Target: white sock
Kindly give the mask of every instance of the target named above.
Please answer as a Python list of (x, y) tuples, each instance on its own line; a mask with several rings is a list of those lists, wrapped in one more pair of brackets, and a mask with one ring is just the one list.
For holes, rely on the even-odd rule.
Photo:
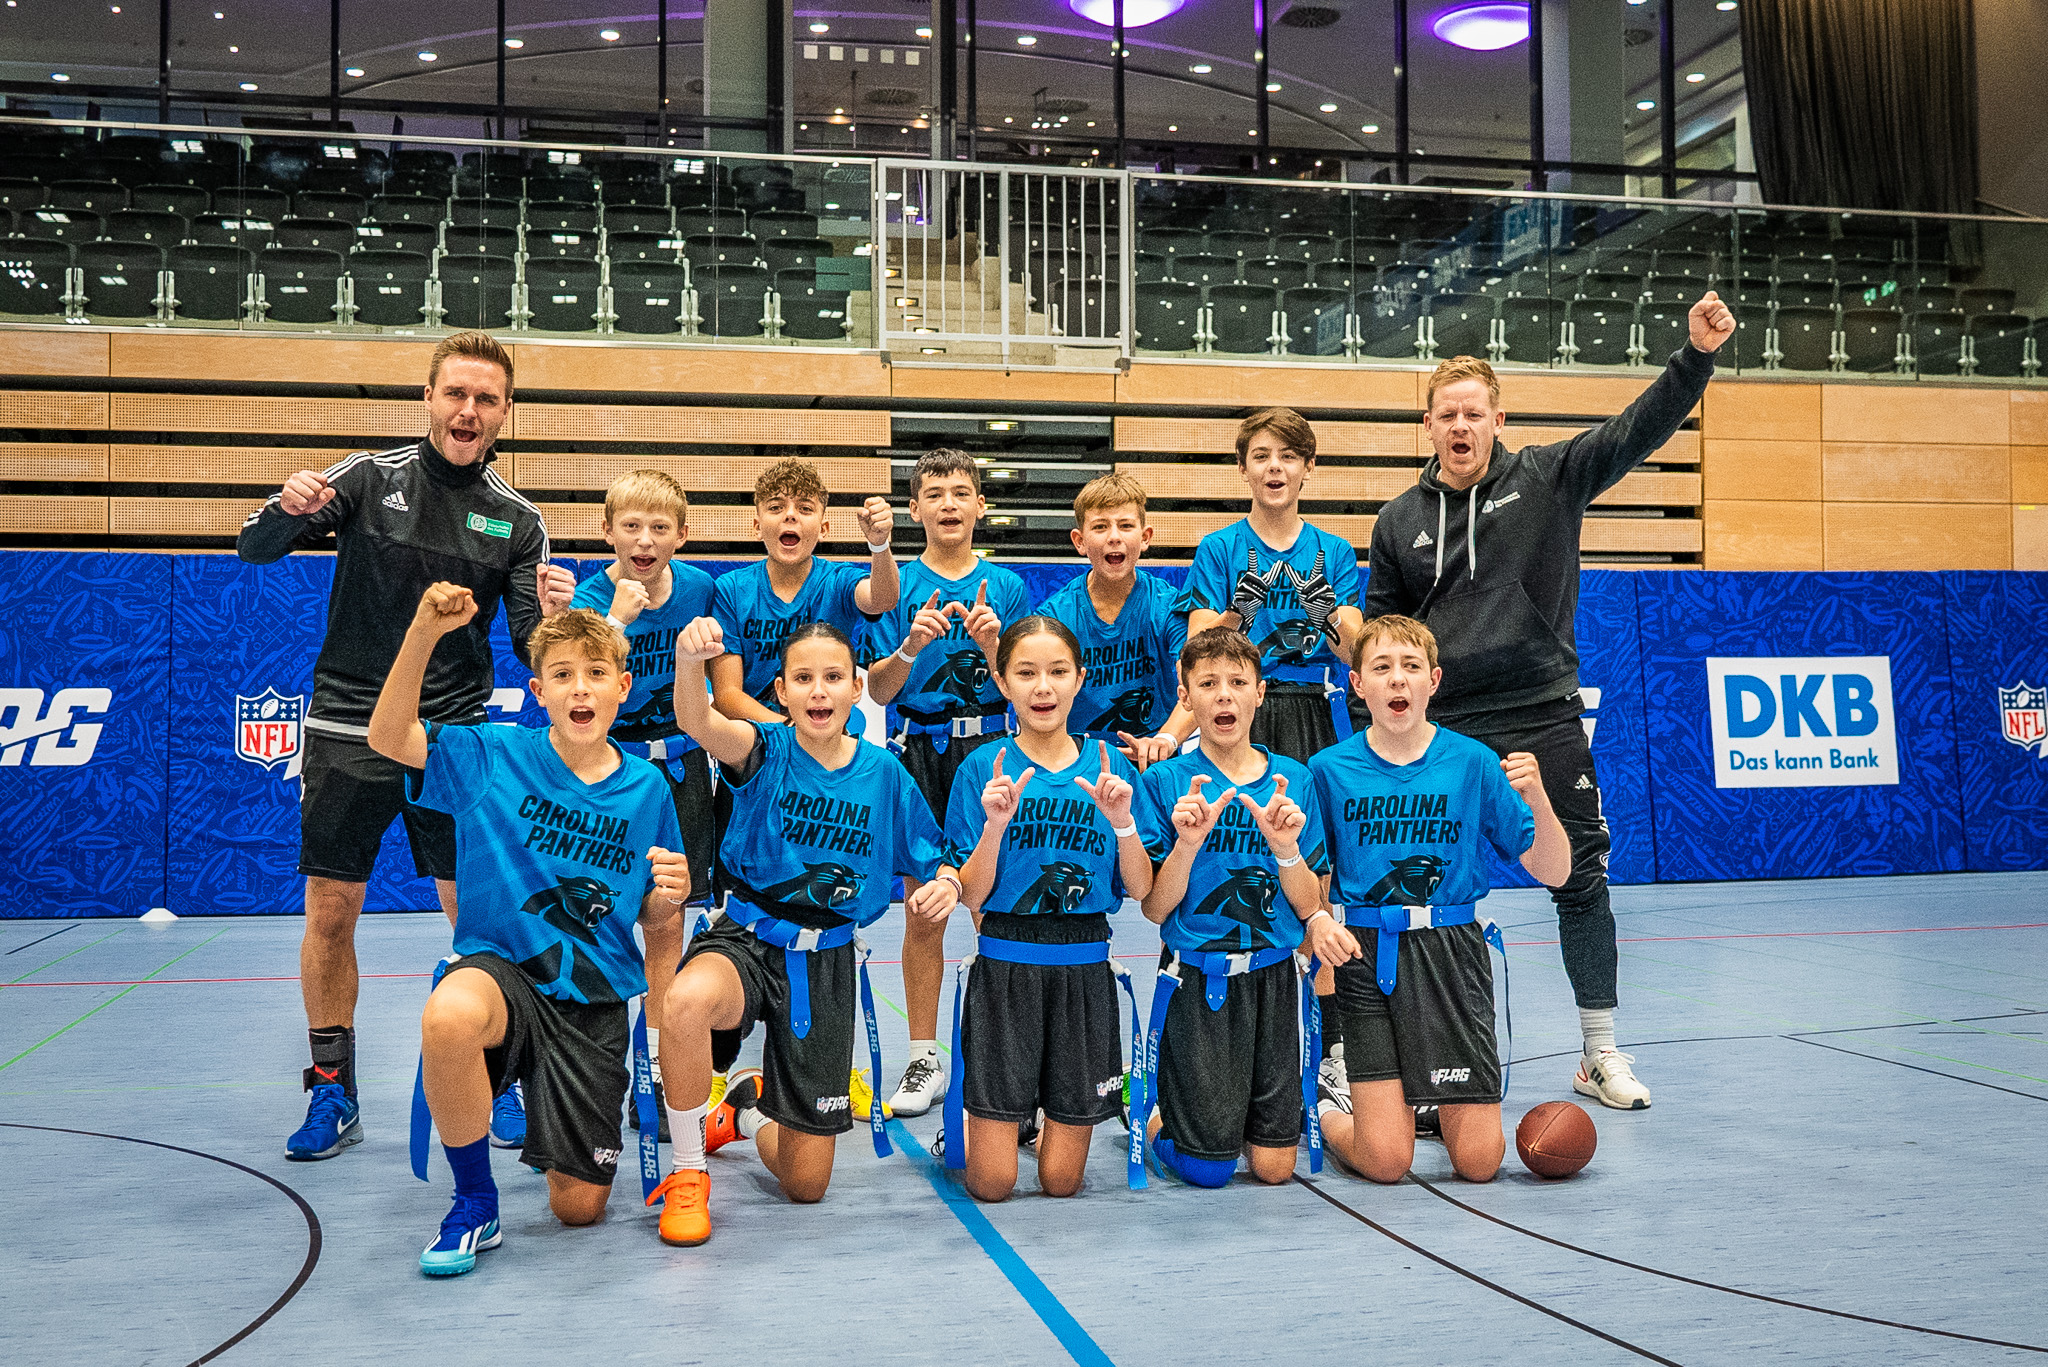
[(649, 1027), (646, 1032), (652, 1077), (657, 1087), (663, 1082), (659, 1052), (659, 1029)]
[(708, 1171), (704, 1139), (704, 1127), (709, 1107), (702, 1106), (685, 1110), (668, 1106), (672, 1145), (671, 1171), (687, 1168)]
[(912, 1040), (909, 1045), (909, 1054), (906, 1063), (922, 1056), (935, 1064), (938, 1059), (938, 1043), (934, 1040)]
[(1579, 1008), (1579, 1014), (1586, 1058), (1594, 1057), (1599, 1049), (1616, 1047), (1614, 1008), (1591, 1009)]
[(1338, 1111), (1342, 1109), (1338, 1102), (1332, 1099), (1325, 1098), (1318, 1102), (1317, 1113), (1319, 1120), (1334, 1111)]
[(749, 1107), (737, 1110), (735, 1115), (736, 1125), (741, 1135), (745, 1138), (751, 1140), (755, 1138), (758, 1132), (769, 1121), (757, 1108)]

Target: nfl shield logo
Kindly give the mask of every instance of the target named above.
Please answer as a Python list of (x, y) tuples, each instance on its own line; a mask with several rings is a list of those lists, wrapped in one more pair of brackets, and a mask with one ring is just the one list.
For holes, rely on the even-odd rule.
[(2002, 718), (2002, 735), (2005, 740), (2024, 749), (2040, 745), (2043, 758), (2048, 758), (2048, 688), (2027, 685), (2023, 680), (2011, 689), (1999, 688), (1998, 695)]
[(285, 780), (297, 776), (302, 747), (302, 723), (305, 705), (304, 695), (283, 695), (268, 686), (262, 694), (253, 696), (237, 695), (235, 706), (235, 750), (238, 757), (267, 770), (281, 764), (286, 766)]

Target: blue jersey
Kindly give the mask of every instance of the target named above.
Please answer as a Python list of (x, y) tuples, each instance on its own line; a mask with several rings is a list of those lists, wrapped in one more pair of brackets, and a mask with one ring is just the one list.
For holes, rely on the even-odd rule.
[(642, 954), (633, 939), (633, 926), (653, 879), (647, 849), (682, 850), (682, 839), (668, 784), (654, 765), (623, 754), (615, 771), (597, 783), (584, 783), (555, 752), (549, 728), (427, 724), (429, 755), (417, 803), (456, 816), (458, 903), (453, 946), (458, 954), (495, 953), (517, 964), (544, 995), (586, 1003), (622, 1001), (646, 991)]
[(1323, 683), (1328, 670), (1336, 670), (1330, 680), (1341, 683), (1348, 675), (1349, 665), (1337, 656), (1335, 627), (1320, 633), (1310, 624), (1297, 595), (1298, 583), (1320, 569), (1333, 590), (1338, 607), (1357, 607), (1360, 600), (1356, 553), (1348, 543), (1305, 521), (1292, 547), (1284, 551), (1269, 546), (1244, 519), (1205, 535), (1198, 545), (1177, 609), (1184, 614), (1197, 609), (1221, 613), (1229, 610), (1238, 576), (1249, 568), (1268, 581), (1267, 601), (1244, 632), (1261, 649), (1263, 674), (1270, 682)]
[[(1191, 863), (1186, 893), (1161, 927), (1162, 939), (1175, 952), (1241, 952), (1270, 947), (1294, 949), (1303, 939), (1303, 924), (1281, 891), (1276, 858), (1250, 811), (1233, 797)], [(1286, 777), (1288, 797), (1303, 809), (1306, 821), (1299, 838), (1299, 854), (1315, 874), (1327, 873), (1324, 824), (1313, 779), (1304, 765), (1254, 746), (1266, 759), (1265, 773), (1249, 784), (1233, 784), (1199, 748), (1149, 767), (1142, 776), (1135, 814), (1148, 852), (1156, 866), (1170, 855), (1178, 839), (1171, 812), (1197, 774), (1209, 777), (1200, 794), (1209, 802), (1233, 787), (1263, 807), (1273, 797), (1278, 777)]]
[(719, 767), (734, 796), (732, 817), (721, 846), (721, 860), (738, 893), (767, 910), (791, 909), (807, 924), (829, 926), (848, 920), (863, 926), (879, 918), (890, 906), (893, 877), (902, 875), (930, 882), (942, 859), (941, 834), (922, 795), (902, 763), (884, 747), (858, 742), (851, 762), (838, 770), (826, 769), (804, 750), (789, 726), (755, 724), (756, 745), (742, 765)]
[(1177, 703), (1177, 664), (1187, 636), (1186, 619), (1175, 611), (1175, 589), (1159, 577), (1140, 571), (1114, 623), (1104, 623), (1088, 594), (1086, 574), (1077, 577), (1048, 598), (1037, 610), (1072, 629), (1082, 648), (1081, 666), (1087, 670), (1071, 713), (1077, 733), (1118, 744), (1118, 731), (1141, 737), (1158, 733)]
[[(966, 631), (962, 616), (951, 616), (947, 632), (920, 650), (900, 691), (887, 707), (887, 731), (893, 736), (901, 730), (904, 711), (922, 723), (1006, 712), (1007, 706), (990, 672), (987, 658)], [(957, 580), (940, 575), (919, 558), (900, 566), (901, 594), (897, 606), (869, 628), (864, 658), (871, 664), (886, 660), (906, 639), (912, 619), (935, 591), (939, 594), (941, 608), (953, 602), (970, 609), (985, 581), (987, 600), (1005, 627), (1029, 614), (1029, 593), (1021, 577), (1006, 568), (978, 560), (974, 568)]]
[(720, 625), (728, 652), (737, 654), (742, 664), (745, 691), (770, 711), (781, 711), (774, 689), (783, 643), (797, 627), (815, 622), (830, 624), (843, 632), (858, 651), (869, 618), (855, 604), (855, 589), (870, 575), (868, 565), (813, 558), (807, 576), (793, 598), (786, 602), (771, 587), (766, 561), (749, 564), (718, 577), (708, 612)]
[[(647, 607), (624, 629), (629, 648), (627, 669), (632, 678), (632, 689), (610, 732), (615, 740), (641, 742), (680, 736), (673, 705), (676, 635), (691, 621), (708, 614), (714, 581), (703, 570), (679, 560), (669, 562), (672, 581), (670, 595), (660, 608)], [(570, 606), (609, 614), (618, 583), (604, 569), (579, 583)], [(682, 749), (694, 748), (696, 742), (685, 739)]]
[[(1019, 809), (1004, 832), (995, 882), (981, 909), (985, 913), (1028, 915), (1110, 913), (1120, 906), (1124, 896), (1115, 835), (1088, 792), (1073, 781), (1078, 777), (1094, 782), (1103, 768), (1099, 745), (1076, 738), (1080, 753), (1075, 763), (1056, 773), (1039, 768), (1020, 796)], [(1000, 753), (1006, 774), (1014, 778), (1034, 765), (1015, 743), (985, 743), (968, 755), (954, 777), (948, 805), (946, 833), (950, 856), (956, 867), (966, 863), (988, 822), (980, 799)], [(1112, 746), (1109, 759), (1116, 773), (1136, 787), (1139, 774)]]
[(1508, 782), (1497, 757), (1482, 744), (1439, 726), (1422, 758), (1405, 765), (1390, 764), (1371, 750), (1364, 731), (1319, 752), (1310, 759), (1332, 874), (1330, 901), (1341, 906), (1418, 905), (1450, 906), (1476, 902), (1489, 892), (1487, 845), (1507, 859), (1517, 859), (1534, 844), (1534, 816)]

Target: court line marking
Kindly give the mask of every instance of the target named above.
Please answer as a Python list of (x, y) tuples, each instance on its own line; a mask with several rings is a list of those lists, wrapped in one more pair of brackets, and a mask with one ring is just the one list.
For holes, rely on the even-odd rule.
[(1319, 1185), (1297, 1174), (1293, 1181), (1388, 1239), (1452, 1272), (1513, 1301), (1647, 1360), (1669, 1367), (1684, 1367), (1673, 1360), (1602, 1330), (1514, 1291), (1421, 1246), (1396, 1233), (1331, 1195)]
[[(1966, 1077), (1902, 1060), (1873, 1055), (1831, 1044), (1799, 1034), (1785, 1034), (1784, 1039), (1871, 1061), (1881, 1062), (2029, 1099), (2048, 1101), (2048, 1097), (1974, 1078)], [(2026, 1080), (2041, 1081), (2024, 1075), (1961, 1060), (1942, 1060)], [(1942, 1059), (1940, 1055), (1921, 1053), (1923, 1057)]]
[(67, 925), (65, 927), (6, 951), (9, 956), (74, 929), (76, 925)]
[[(2015, 930), (2048, 928), (2048, 922), (2027, 923), (1857, 929), (1798, 932), (1734, 932), (1670, 936), (1617, 937), (1616, 944), (1628, 944), (1763, 939), (1801, 939), (1909, 935), (1972, 931)], [(1560, 944), (1558, 939), (1523, 941), (1507, 941), (1509, 945), (1528, 947)]]
[(288, 1287), (260, 1314), (232, 1336), (191, 1362), (187, 1367), (199, 1367), (217, 1358), (247, 1338), (284, 1308), (306, 1284), (319, 1260), (323, 1245), (322, 1229), (316, 1213), (307, 1201), (293, 1189), (270, 1175), (235, 1161), (202, 1151), (146, 1139), (59, 1127), (0, 1121), (0, 1127), (99, 1138), (148, 1146), (206, 1159), (255, 1177), (280, 1191), (296, 1205), (306, 1221), (308, 1232), (308, 1250), (299, 1272)]
[[(131, 984), (91, 1008), (79, 1016), (0, 1065), (0, 1071), (7, 1069), (100, 1011), (111, 1005), (148, 980), (144, 979)], [(213, 935), (189, 948), (165, 963), (156, 972), (161, 972), (225, 934), (227, 928), (223, 927)]]
[(128, 928), (124, 926), (56, 958), (49, 960), (19, 976), (10, 983), (1, 986), (11, 986), (23, 983), (25, 979), (32, 977), (50, 967), (124, 932)]
[(1073, 1360), (1082, 1367), (1114, 1367), (1113, 1362), (986, 1216), (972, 1196), (960, 1190), (946, 1177), (927, 1149), (898, 1121), (892, 1119), (886, 1125), (911, 1165), (921, 1171), (939, 1197)]

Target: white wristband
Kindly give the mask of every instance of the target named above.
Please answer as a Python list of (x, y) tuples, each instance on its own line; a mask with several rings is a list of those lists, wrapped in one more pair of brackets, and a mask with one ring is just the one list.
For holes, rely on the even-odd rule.
[(1277, 866), (1281, 868), (1291, 868), (1301, 863), (1301, 856), (1297, 854), (1295, 857), (1282, 859), (1276, 858)]
[(951, 885), (955, 890), (956, 896), (964, 895), (964, 887), (960, 878), (956, 875), (950, 873), (940, 872), (936, 877), (935, 881), (942, 881)]
[(1335, 925), (1335, 918), (1329, 910), (1324, 908), (1319, 908), (1314, 912), (1303, 923), (1304, 927), (1312, 924), (1315, 919), (1319, 917), (1330, 917)]
[(868, 543), (867, 547), (872, 555), (877, 555), (890, 551), (891, 542), (886, 541), (879, 543)]
[(1112, 827), (1113, 833), (1119, 839), (1137, 835), (1137, 828), (1135, 823), (1124, 827)]
[(622, 633), (628, 631), (628, 624), (622, 621), (615, 616), (608, 612), (605, 619), (606, 623)]
[(904, 654), (904, 647), (899, 647), (897, 651), (893, 654), (892, 658), (900, 660), (908, 665), (914, 665), (916, 658), (915, 654)]

